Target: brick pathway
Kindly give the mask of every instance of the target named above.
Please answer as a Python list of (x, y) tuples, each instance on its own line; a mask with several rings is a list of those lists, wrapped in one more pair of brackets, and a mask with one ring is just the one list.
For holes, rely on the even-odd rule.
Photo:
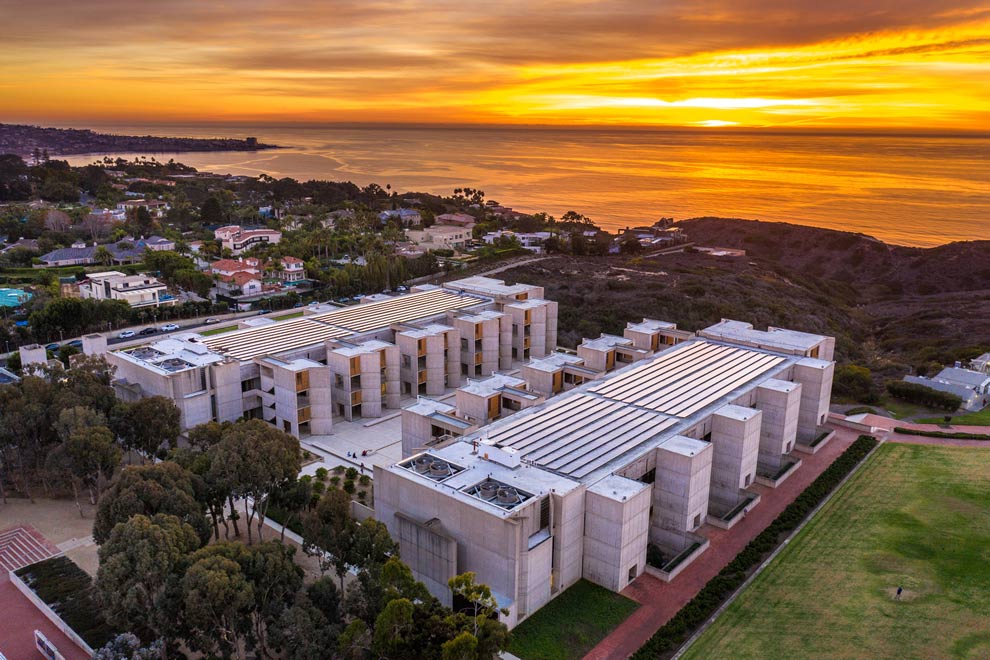
[(620, 593), (642, 604), (639, 608), (586, 655), (584, 660), (624, 660), (639, 648), (713, 577), (738, 554), (747, 543), (770, 524), (822, 471), (858, 437), (859, 433), (851, 430), (838, 428), (834, 438), (815, 455), (798, 454), (802, 461), (801, 467), (776, 489), (757, 485), (750, 488), (761, 494), (761, 502), (730, 530), (722, 530), (705, 524), (699, 532), (710, 539), (710, 547), (669, 584), (647, 574), (642, 575)]
[(89, 656), (54, 625), (9, 581), (9, 572), (58, 554), (60, 550), (30, 525), (21, 525), (0, 531), (0, 625), (0, 652), (10, 660), (42, 658), (34, 646), (33, 632), (38, 629), (55, 645), (66, 660), (88, 660)]

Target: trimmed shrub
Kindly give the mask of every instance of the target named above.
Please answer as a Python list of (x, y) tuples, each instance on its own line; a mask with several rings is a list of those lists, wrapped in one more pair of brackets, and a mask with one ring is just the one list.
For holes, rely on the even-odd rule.
[(320, 481), (323, 482), (327, 480), (329, 472), (326, 468), (322, 467), (316, 469), (315, 474), (316, 478)]
[(758, 535), (727, 565), (712, 579), (632, 656), (632, 660), (646, 660), (656, 658), (682, 645), (698, 627), (702, 625), (746, 580), (749, 571), (759, 565), (780, 543), (784, 534), (796, 528), (814, 509), (878, 444), (873, 436), (862, 435), (786, 508), (773, 522)]
[(937, 438), (960, 439), (990, 441), (990, 434), (978, 434), (963, 432), (948, 432), (913, 429), (902, 427), (895, 427), (894, 432), (906, 435), (920, 436)]
[(358, 477), (358, 470), (353, 467), (347, 467), (345, 474), (346, 479), (352, 481)]
[(362, 486), (367, 486), (371, 483), (371, 479), (369, 475), (362, 474), (359, 478), (359, 484)]
[(343, 490), (349, 494), (353, 494), (356, 490), (355, 485), (353, 480), (349, 479), (344, 481)]
[(953, 413), (962, 405), (962, 398), (956, 395), (931, 388), (921, 384), (902, 381), (892, 380), (887, 382), (886, 387), (889, 393), (896, 398), (907, 402), (932, 408), (943, 409)]

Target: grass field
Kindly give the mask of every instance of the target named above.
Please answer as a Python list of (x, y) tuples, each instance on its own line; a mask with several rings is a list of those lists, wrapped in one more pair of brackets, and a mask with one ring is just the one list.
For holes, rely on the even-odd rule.
[(304, 311), (298, 311), (272, 317), (273, 320), (278, 321), (288, 320), (298, 318), (304, 316)]
[(206, 336), (210, 336), (238, 330), (238, 325), (230, 325), (232, 326), (211, 329), (203, 331), (199, 331), (199, 334)]
[[(990, 426), (990, 406), (977, 412), (965, 414), (952, 415), (952, 425), (972, 425), (974, 426), (983, 425)], [(944, 424), (944, 416), (916, 420), (921, 423)]]
[[(987, 484), (990, 449), (885, 444), (732, 604), (682, 657), (686, 659), (899, 658), (990, 658), (990, 569), (990, 489)], [(893, 598), (899, 585), (905, 589), (900, 601)]]
[(507, 650), (523, 660), (568, 660), (582, 657), (639, 606), (636, 602), (581, 579), (512, 631), (512, 638)]

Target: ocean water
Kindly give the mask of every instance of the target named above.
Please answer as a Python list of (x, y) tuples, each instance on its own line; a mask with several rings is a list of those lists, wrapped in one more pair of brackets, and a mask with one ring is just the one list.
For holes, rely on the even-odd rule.
[[(607, 129), (452, 128), (229, 126), (144, 126), (92, 127), (124, 134), (255, 137), (262, 141), (288, 147), (277, 151), (155, 154), (160, 159), (172, 158), (202, 170), (234, 174), (352, 181), (362, 186), (372, 182), (398, 190), (450, 194), (455, 187), (484, 189), (488, 198), (522, 211), (546, 211), (557, 216), (569, 210), (579, 211), (608, 229), (651, 223), (661, 217), (721, 216), (789, 222), (865, 233), (895, 244), (931, 246), (959, 240), (990, 239), (990, 137), (777, 134)], [(70, 157), (72, 164), (92, 162), (93, 156)]]

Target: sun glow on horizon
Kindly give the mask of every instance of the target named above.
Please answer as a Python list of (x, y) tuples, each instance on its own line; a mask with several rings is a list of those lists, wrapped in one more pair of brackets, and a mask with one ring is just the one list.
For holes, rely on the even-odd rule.
[[(0, 66), (0, 121), (259, 121), (654, 125), (658, 126), (984, 130), (990, 119), (990, 57), (990, 8), (966, 5), (931, 12), (900, 25), (877, 29), (871, 14), (825, 15), (846, 31), (818, 29), (811, 0), (794, 0), (808, 6), (807, 25), (797, 22), (786, 42), (763, 23), (798, 21), (788, 14), (760, 16), (758, 0), (750, 10), (730, 4), (709, 16), (694, 16), (678, 2), (663, 10), (629, 0), (616, 1), (632, 19), (622, 22), (583, 2), (534, 2), (526, 7), (529, 28), (506, 10), (476, 8), (477, 18), (444, 0), (435, 8), (388, 0), (337, 10), (333, 22), (319, 3), (297, 2), (281, 13), (249, 0), (242, 13), (180, 0), (185, 15), (160, 16), (143, 8), (113, 16), (117, 31), (75, 14), (75, 4), (49, 14), (0, 0), (0, 8), (10, 19), (11, 42)], [(668, 11), (667, 52), (649, 43), (651, 11)], [(545, 37), (566, 26), (573, 28), (569, 41), (549, 49)], [(420, 15), (421, 29), (395, 32)], [(563, 3), (573, 15), (550, 12)]]

